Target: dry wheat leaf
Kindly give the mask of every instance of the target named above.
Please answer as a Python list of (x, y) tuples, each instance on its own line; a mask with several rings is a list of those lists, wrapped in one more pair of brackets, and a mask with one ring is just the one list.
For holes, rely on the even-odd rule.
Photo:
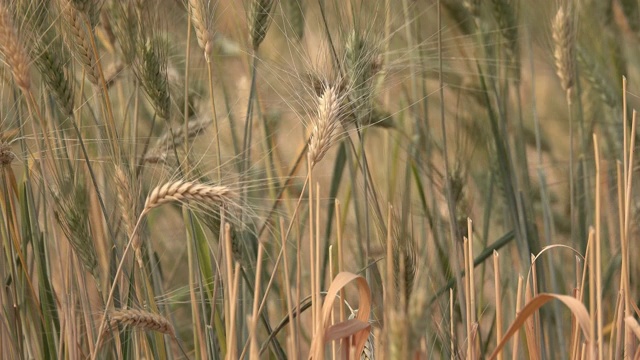
[(575, 317), (581, 328), (586, 339), (591, 339), (590, 328), (590, 319), (589, 314), (584, 305), (578, 300), (571, 296), (545, 293), (543, 293), (535, 297), (524, 306), (504, 336), (500, 343), (488, 359), (495, 359), (511, 337), (516, 333), (526, 320), (545, 304), (554, 299), (559, 300), (567, 306)]
[[(356, 354), (362, 353), (365, 344), (370, 332), (369, 318), (371, 309), (371, 294), (370, 289), (366, 281), (363, 277), (347, 272), (342, 272), (336, 275), (329, 288), (322, 306), (322, 319), (318, 326), (320, 327), (312, 341), (311, 347), (309, 355), (309, 359), (323, 359), (324, 346), (327, 342), (352, 336)], [(333, 303), (342, 288), (355, 280), (359, 295), (359, 308), (356, 318), (330, 326), (331, 314), (333, 307)]]

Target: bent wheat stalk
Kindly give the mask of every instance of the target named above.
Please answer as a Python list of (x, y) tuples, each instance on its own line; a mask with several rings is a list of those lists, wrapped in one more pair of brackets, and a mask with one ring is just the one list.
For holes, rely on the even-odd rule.
[(97, 357), (99, 345), (103, 336), (109, 308), (113, 299), (116, 285), (122, 271), (126, 257), (132, 245), (138, 229), (145, 215), (152, 209), (166, 203), (174, 201), (185, 201), (192, 200), (203, 203), (211, 201), (223, 204), (231, 203), (231, 199), (235, 195), (229, 188), (222, 186), (214, 186), (188, 181), (178, 180), (155, 187), (147, 197), (143, 211), (142, 211), (130, 236), (117, 269), (108, 297), (105, 303), (105, 312), (102, 318), (96, 342), (95, 351), (90, 359), (95, 360)]

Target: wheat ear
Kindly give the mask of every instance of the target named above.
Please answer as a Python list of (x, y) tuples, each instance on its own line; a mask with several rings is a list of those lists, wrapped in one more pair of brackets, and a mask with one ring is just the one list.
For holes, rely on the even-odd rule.
[(66, 176), (59, 179), (59, 184), (60, 190), (54, 188), (51, 192), (53, 201), (55, 206), (53, 213), (55, 218), (68, 240), (73, 250), (82, 264), (92, 275), (97, 281), (99, 278), (99, 273), (97, 255), (91, 232), (87, 211), (88, 205), (87, 193), (83, 183), (78, 181), (73, 181), (71, 177)]
[(214, 37), (211, 23), (213, 15), (212, 10), (211, 0), (189, 0), (189, 4), (191, 20), (193, 24), (198, 44), (203, 50), (206, 61), (209, 62), (211, 53), (213, 49), (213, 45)]
[(408, 230), (403, 230), (397, 221), (394, 227), (389, 231), (392, 231), (393, 243), (392, 251), (394, 259), (394, 274), (395, 288), (398, 290), (404, 289), (404, 293), (397, 291), (398, 297), (403, 297), (403, 301), (408, 304), (414, 287), (418, 266), (418, 256), (414, 242)]
[(257, 50), (260, 44), (261, 44), (265, 37), (271, 22), (271, 11), (276, 0), (252, 0), (248, 18), (250, 38), (254, 50)]
[(70, 0), (70, 2), (77, 11), (84, 13), (89, 13), (89, 12), (93, 7), (95, 5), (93, 0)]
[[(185, 140), (184, 132), (185, 130), (184, 126), (179, 126), (164, 132), (158, 139), (154, 147), (150, 152), (152, 153), (169, 151), (179, 147)], [(189, 121), (187, 124), (187, 134), (186, 138), (189, 140), (193, 139), (203, 132), (213, 121), (209, 118), (201, 118), (203, 119)]]
[(65, 40), (70, 48), (74, 50), (76, 56), (85, 70), (87, 78), (92, 84), (99, 85), (99, 76), (97, 63), (87, 31), (93, 31), (85, 27), (83, 18), (87, 14), (79, 12), (69, 0), (61, 0), (60, 4), (62, 13), (67, 26), (65, 26), (66, 34)]
[(613, 108), (620, 102), (618, 94), (600, 63), (595, 60), (588, 51), (578, 46), (576, 49), (576, 60), (580, 67), (581, 73), (593, 89), (596, 90), (601, 99), (609, 106)]
[(4, 57), (6, 62), (11, 69), (16, 85), (25, 91), (29, 91), (30, 87), (29, 60), (25, 48), (22, 46), (8, 10), (3, 3), (0, 3), (0, 51)]
[(146, 330), (156, 331), (175, 337), (175, 333), (173, 327), (167, 319), (158, 314), (151, 313), (146, 311), (131, 309), (121, 309), (112, 311), (109, 316), (110, 320), (109, 325), (112, 329), (118, 326), (129, 326)]
[(364, 33), (354, 30), (348, 35), (345, 44), (345, 65), (346, 75), (349, 80), (349, 93), (350, 111), (352, 114), (351, 120), (359, 121), (359, 125), (370, 125), (374, 94), (374, 79), (376, 75), (381, 69), (382, 63), (380, 59), (378, 46), (371, 38), (369, 34)]
[(187, 123), (187, 129), (186, 139), (184, 135), (185, 128), (182, 125), (166, 131), (159, 137), (155, 144), (144, 157), (143, 161), (147, 163), (167, 163), (167, 155), (175, 149), (180, 149), (180, 147), (184, 142), (186, 140), (192, 140), (202, 133), (213, 121), (207, 117), (200, 120), (192, 120)]
[(68, 75), (69, 73), (66, 67), (67, 54), (60, 40), (52, 30), (43, 35), (43, 38), (36, 43), (35, 48), (39, 55), (35, 59), (35, 64), (40, 73), (45, 84), (51, 91), (60, 108), (64, 115), (69, 116), (73, 116), (74, 106), (74, 91)]
[(323, 94), (319, 97), (318, 104), (318, 113), (314, 123), (309, 143), (309, 155), (314, 165), (322, 159), (332, 144), (335, 130), (339, 122), (340, 104), (338, 90), (334, 87), (330, 86), (325, 88)]
[(169, 119), (171, 108), (171, 97), (169, 89), (167, 70), (167, 56), (165, 46), (158, 38), (155, 38), (143, 44), (139, 44), (140, 48), (135, 50), (140, 52), (134, 63), (134, 72), (141, 82), (145, 91), (158, 115), (163, 119)]
[(558, 10), (553, 22), (552, 29), (552, 35), (554, 43), (554, 56), (557, 74), (560, 79), (562, 87), (569, 97), (574, 85), (575, 77), (575, 32), (573, 20), (571, 16), (571, 8), (561, 6)]
[(428, 302), (429, 286), (425, 277), (422, 273), (417, 280), (417, 284), (415, 284), (415, 290), (411, 293), (410, 298), (407, 304), (409, 321), (409, 348), (413, 350), (419, 347), (420, 340), (424, 335), (427, 330), (429, 322), (429, 315), (428, 311), (429, 307)]
[[(134, 237), (142, 220), (150, 210), (163, 204), (173, 201), (180, 201), (195, 200), (201, 202), (215, 201), (213, 202), (231, 203), (230, 198), (234, 197), (234, 193), (229, 188), (221, 186), (211, 186), (203, 184), (179, 180), (174, 182), (170, 182), (157, 187), (149, 194), (146, 200), (144, 208), (139, 217), (137, 222), (132, 231), (131, 237), (123, 253), (115, 274), (113, 277), (115, 279), (112, 285), (105, 303), (105, 308), (109, 308), (114, 297), (117, 280), (122, 272), (126, 256), (130, 248), (133, 247)], [(142, 312), (133, 313), (129, 310), (130, 315), (134, 314), (137, 316), (122, 316), (122, 311), (112, 313), (110, 325), (114, 320), (123, 324), (127, 324), (137, 326), (143, 326), (137, 324), (153, 324), (144, 320), (162, 320), (162, 318), (152, 317), (150, 313)], [(99, 348), (106, 328), (107, 313), (105, 313), (102, 318), (96, 342), (96, 348)], [(92, 355), (92, 360), (96, 359), (98, 353), (96, 350)], [(168, 328), (159, 326), (159, 328), (154, 330), (161, 331)], [(171, 333), (173, 336), (173, 331), (171, 327)], [(157, 324), (162, 324), (162, 322), (157, 322)]]
[[(374, 336), (373, 331), (370, 332), (359, 359), (362, 360), (375, 360)], [(349, 315), (348, 320), (351, 320), (356, 318), (358, 310), (353, 310), (345, 300), (345, 303), (352, 313)]]
[(235, 195), (228, 187), (222, 186), (213, 186), (192, 182), (178, 180), (178, 181), (166, 183), (155, 188), (147, 197), (144, 208), (143, 213), (147, 212), (151, 209), (172, 201), (180, 201), (195, 200), (200, 202), (213, 201), (213, 202), (226, 203)]

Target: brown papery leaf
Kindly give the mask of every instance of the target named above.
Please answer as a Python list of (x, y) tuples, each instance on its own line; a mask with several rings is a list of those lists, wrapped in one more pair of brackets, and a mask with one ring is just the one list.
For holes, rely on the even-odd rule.
[[(320, 327), (312, 341), (309, 355), (309, 359), (324, 359), (324, 347), (327, 342), (350, 337), (353, 337), (352, 343), (356, 354), (362, 353), (364, 347), (370, 332), (370, 327), (369, 320), (371, 308), (371, 292), (366, 280), (362, 277), (349, 272), (342, 272), (336, 275), (329, 288), (322, 306), (322, 317), (318, 326)], [(358, 289), (359, 297), (359, 307), (357, 315), (355, 319), (348, 320), (334, 325), (330, 325), (333, 303), (342, 288), (355, 280)]]
[(586, 339), (591, 341), (590, 324), (590, 319), (589, 314), (584, 305), (578, 300), (570, 296), (546, 293), (542, 293), (535, 297), (524, 306), (504, 336), (500, 343), (488, 359), (495, 359), (511, 337), (512, 337), (528, 318), (532, 315), (546, 303), (554, 299), (559, 300), (569, 308), (579, 324)]

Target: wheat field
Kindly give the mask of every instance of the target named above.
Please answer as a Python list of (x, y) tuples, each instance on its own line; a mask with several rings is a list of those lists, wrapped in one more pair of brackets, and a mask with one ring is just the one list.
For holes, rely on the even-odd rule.
[(640, 359), (639, 221), (636, 107), (640, 106), (640, 5), (638, 0), (11, 0), (0, 0), (0, 280), (0, 358), (14, 359)]

